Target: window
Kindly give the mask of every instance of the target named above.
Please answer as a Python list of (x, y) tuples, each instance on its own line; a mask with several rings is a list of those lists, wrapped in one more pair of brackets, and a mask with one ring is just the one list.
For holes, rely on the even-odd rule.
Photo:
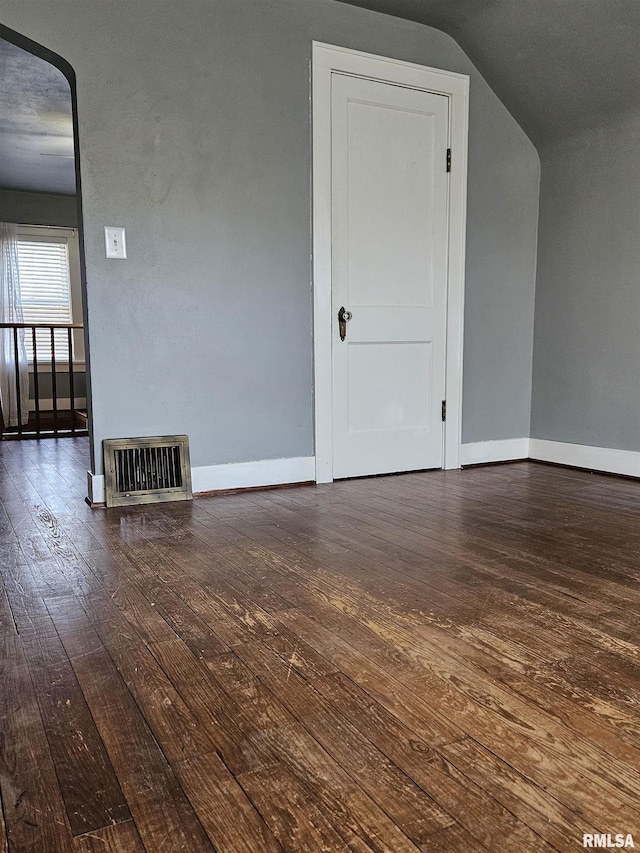
[[(71, 229), (58, 229), (31, 226), (18, 228), (18, 262), (24, 322), (36, 324), (60, 323), (65, 324), (76, 322), (75, 317), (81, 318), (81, 308), (79, 288), (79, 265), (77, 247), (77, 232)], [(36, 333), (37, 359), (39, 363), (45, 364), (51, 360), (51, 330), (39, 329)], [(62, 363), (69, 361), (69, 338), (67, 329), (54, 330), (56, 361)], [(82, 330), (74, 330), (73, 335), (73, 361), (83, 361)], [(34, 361), (34, 343), (32, 331), (27, 328), (24, 339), (29, 363)]]

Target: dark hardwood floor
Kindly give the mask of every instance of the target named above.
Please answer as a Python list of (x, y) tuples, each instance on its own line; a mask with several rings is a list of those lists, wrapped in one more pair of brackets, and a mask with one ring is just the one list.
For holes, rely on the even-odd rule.
[(442, 853), (570, 853), (583, 848), (583, 834), (631, 833), (640, 848), (640, 483), (527, 463), (454, 472), (425, 473), (196, 499), (187, 503), (92, 511), (84, 504), (87, 439), (0, 443), (0, 794), (0, 853), (153, 853), (371, 851)]

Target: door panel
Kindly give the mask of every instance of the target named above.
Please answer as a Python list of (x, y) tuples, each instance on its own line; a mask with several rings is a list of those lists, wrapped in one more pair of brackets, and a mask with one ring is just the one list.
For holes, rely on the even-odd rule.
[[(421, 91), (345, 75), (332, 74), (332, 303), (334, 322), (332, 345), (334, 478), (442, 466), (443, 433), (440, 408), (444, 393), (447, 230), (447, 196), (446, 153), (448, 133), (448, 98)], [(337, 318), (341, 306), (352, 312), (345, 342), (340, 339)]]
[[(433, 220), (433, 195), (424, 191), (433, 170), (433, 116), (372, 104), (351, 101), (348, 106), (349, 188), (348, 230), (349, 296), (351, 305), (425, 305), (431, 302), (432, 273), (428, 242), (424, 240), (424, 223)], [(396, 276), (398, 254), (404, 257), (402, 278)], [(394, 168), (380, 168), (381, 163), (394, 163)], [(390, 280), (396, 281), (392, 291), (388, 286)]]
[[(431, 343), (394, 342), (390, 345), (382, 342), (370, 342), (352, 345), (348, 349), (349, 413), (349, 433), (409, 429), (429, 429), (431, 425), (429, 404), (431, 372)], [(375, 382), (370, 381), (371, 376), (375, 376)]]

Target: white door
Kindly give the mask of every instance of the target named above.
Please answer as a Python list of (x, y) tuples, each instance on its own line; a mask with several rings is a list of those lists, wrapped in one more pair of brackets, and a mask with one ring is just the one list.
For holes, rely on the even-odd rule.
[[(448, 135), (448, 97), (401, 86), (332, 73), (332, 338), (333, 474), (335, 478), (443, 467), (442, 403), (444, 399), (445, 379), (448, 183), (446, 163)], [(345, 340), (341, 340), (338, 316), (341, 307), (347, 312)]]

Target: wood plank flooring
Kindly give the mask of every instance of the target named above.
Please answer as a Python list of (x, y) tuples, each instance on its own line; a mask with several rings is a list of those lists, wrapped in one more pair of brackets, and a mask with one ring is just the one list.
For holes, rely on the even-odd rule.
[(431, 472), (196, 499), (192, 502), (92, 512), (83, 501), (88, 452), (86, 438), (0, 444), (0, 853), (255, 853), (337, 851), (452, 853), (570, 853), (583, 848), (583, 834), (631, 833), (640, 848), (640, 483), (530, 463), (453, 472)]

